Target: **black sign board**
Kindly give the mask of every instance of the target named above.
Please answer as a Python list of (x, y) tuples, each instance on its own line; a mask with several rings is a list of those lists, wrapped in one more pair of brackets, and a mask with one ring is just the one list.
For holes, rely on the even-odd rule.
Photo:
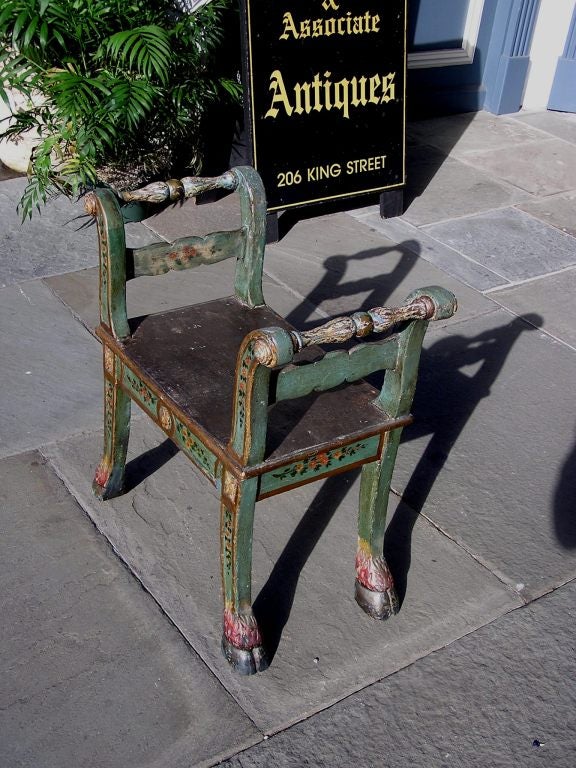
[(262, 176), (267, 194), (269, 211), (399, 187), (404, 184), (405, 128), (406, 0), (243, 0), (245, 43), (245, 93), (253, 165)]

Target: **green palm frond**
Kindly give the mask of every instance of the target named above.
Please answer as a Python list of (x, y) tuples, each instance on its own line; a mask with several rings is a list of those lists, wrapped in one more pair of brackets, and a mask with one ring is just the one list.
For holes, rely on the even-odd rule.
[(176, 0), (138, 0), (137, 4), (120, 0), (2, 0), (0, 7), (0, 100), (9, 103), (8, 91), (16, 92), (25, 98), (17, 114), (0, 123), (0, 139), (32, 132), (39, 140), (31, 159), (28, 184), (19, 206), (25, 219), (55, 193), (74, 194), (97, 179), (99, 169), (110, 169), (123, 163), (153, 174), (168, 172), (176, 149), (189, 156), (198, 156), (201, 119), (208, 105), (218, 99), (239, 99), (240, 85), (218, 73), (215, 54), (222, 40), (222, 9), (230, 7), (232, 0), (214, 0), (191, 15), (179, 11)]
[(171, 54), (170, 40), (168, 33), (160, 27), (155, 25), (148, 25), (116, 33), (102, 42), (102, 49), (111, 57), (121, 62), (129, 69), (134, 69), (139, 73), (149, 78), (157, 78), (163, 85), (167, 85)]

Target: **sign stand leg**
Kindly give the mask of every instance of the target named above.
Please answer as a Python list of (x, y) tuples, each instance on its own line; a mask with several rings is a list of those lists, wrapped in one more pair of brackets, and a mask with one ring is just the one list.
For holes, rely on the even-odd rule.
[(279, 235), (279, 218), (276, 212), (267, 213), (266, 220), (266, 244), (278, 242), (280, 238)]
[(380, 195), (380, 214), (381, 218), (392, 218), (403, 215), (404, 210), (403, 189), (393, 189), (384, 191)]

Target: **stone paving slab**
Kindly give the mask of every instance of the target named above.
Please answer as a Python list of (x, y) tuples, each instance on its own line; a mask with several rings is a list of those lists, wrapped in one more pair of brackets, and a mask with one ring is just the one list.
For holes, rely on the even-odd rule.
[(102, 366), (99, 345), (74, 319), (69, 312), (41, 281), (29, 281), (16, 286), (10, 286), (0, 290), (0, 325), (2, 332), (0, 343), (0, 385), (4, 405), (0, 428), (0, 457), (37, 447), (45, 442), (61, 438), (88, 428), (98, 428), (102, 418)]
[(576, 264), (576, 239), (519, 210), (505, 209), (428, 226), (423, 231), (510, 281), (519, 281), (562, 269)]
[[(396, 239), (386, 237), (375, 227), (344, 214), (331, 217), (319, 240), (315, 222), (302, 221), (277, 245), (268, 247), (265, 264), (265, 271), (281, 284), (285, 284), (330, 316), (387, 304), (391, 306), (402, 302), (414, 289), (431, 285), (441, 285), (457, 294), (460, 306), (459, 317), (469, 317), (493, 310), (493, 303), (419, 256), (421, 248), (415, 229)], [(298, 327), (306, 320), (305, 311), (295, 311), (290, 318)], [(452, 320), (433, 323), (431, 327), (452, 323)]]
[(466, 162), (498, 179), (503, 180), (534, 195), (546, 195), (573, 190), (575, 185), (576, 165), (576, 147), (560, 139), (553, 138), (547, 139), (540, 136), (537, 141), (507, 148), (472, 152), (466, 152)]
[(535, 312), (543, 317), (542, 327), (546, 332), (570, 345), (576, 349), (576, 268), (572, 268), (553, 275), (546, 276), (509, 288), (492, 292), (489, 297), (495, 302), (519, 315), (526, 313)]
[(514, 115), (512, 119), (526, 125), (539, 129), (571, 143), (576, 144), (576, 116), (571, 113), (565, 113), (547, 111), (519, 113)]
[(402, 218), (417, 226), (512, 205), (528, 197), (527, 193), (508, 184), (500, 183), (493, 175), (451, 157), (444, 159), (441, 165), (431, 164), (426, 160), (421, 163), (412, 162), (407, 172), (406, 205)]
[[(462, 254), (439, 241), (423, 230), (418, 228), (399, 217), (390, 219), (382, 219), (378, 213), (363, 216), (359, 219), (366, 225), (381, 233), (393, 242), (404, 243), (424, 259), (439, 268), (453, 277), (478, 291), (485, 291), (502, 285), (509, 284), (507, 280), (471, 258)], [(480, 297), (474, 296), (474, 304), (482, 308), (482, 301)], [(484, 306), (488, 312), (493, 308), (487, 301)], [(469, 304), (467, 292), (465, 304)]]
[[(143, 277), (127, 283), (127, 304), (129, 317), (165, 311), (178, 307), (212, 300), (233, 294), (234, 288), (234, 261), (230, 259), (222, 263), (183, 272), (174, 272), (158, 277)], [(99, 323), (98, 269), (94, 268), (48, 278), (44, 281), (50, 289), (72, 312), (91, 333)], [(314, 306), (306, 302), (303, 307), (301, 298), (264, 274), (263, 281), (264, 297), (268, 304), (280, 314), (284, 316), (294, 311), (296, 307), (319, 322), (324, 318), (315, 311)]]
[(207, 202), (197, 205), (195, 197), (171, 206), (145, 220), (145, 225), (165, 239), (169, 241), (192, 234), (202, 236), (214, 231), (227, 230), (239, 228), (241, 224), (240, 211), (240, 202), (238, 193), (232, 193), (213, 202)]
[(131, 576), (37, 452), (0, 460), (1, 575), (2, 581), (0, 640), (0, 737), (3, 765), (12, 768), (77, 768), (81, 766), (159, 768), (187, 768), (212, 763), (260, 740), (258, 731), (135, 579)]
[(426, 343), (413, 409), (417, 423), (405, 429), (401, 450), (404, 458), (397, 466), (393, 484), (410, 506), (428, 516), (433, 522), (528, 599), (534, 598), (576, 576), (576, 491), (574, 382), (576, 378), (576, 352), (535, 328), (542, 320), (532, 313), (526, 316), (532, 325), (502, 310), (441, 331)]
[[(98, 263), (97, 233), (91, 218), (84, 211), (82, 201), (73, 202), (62, 196), (52, 200), (29, 220), (23, 223), (15, 208), (25, 186), (25, 178), (0, 181), (0, 219), (2, 223), (0, 234), (0, 288), (9, 285), (36, 277), (58, 274), (93, 266)], [(147, 244), (154, 239), (147, 228), (140, 224), (130, 224), (127, 229), (129, 246), (135, 247)]]
[(541, 140), (543, 136), (541, 132), (505, 116), (497, 116), (484, 112), (477, 112), (411, 122), (407, 128), (408, 139), (416, 145), (429, 144), (456, 158), (464, 158), (468, 152), (488, 150), (514, 148), (521, 144)]
[(521, 604), (521, 599), (455, 544), (405, 507), (394, 504), (396, 526), (389, 559), (405, 601), (400, 615), (385, 623), (375, 622), (361, 612), (353, 598), (358, 483), (343, 475), (258, 503), (256, 514), (254, 557), (255, 611), (262, 621), (265, 641), (274, 655), (270, 669), (248, 680), (232, 672), (220, 653), (221, 607), (219, 565), (219, 498), (210, 483), (198, 475), (182, 454), (175, 455), (154, 426), (139, 420), (132, 429), (127, 495), (104, 503), (97, 503), (90, 492), (91, 477), (99, 457), (101, 437), (98, 433), (43, 448), (58, 473), (115, 548), (258, 727), (270, 733), (306, 717)]
[(528, 201), (517, 205), (518, 208), (543, 221), (548, 224), (557, 228), (566, 233), (576, 237), (576, 191), (573, 191), (538, 200)]
[(228, 768), (298, 768), (305, 765), (320, 768), (346, 767), (427, 768), (433, 767), (488, 768), (572, 768), (576, 749), (576, 657), (574, 653), (573, 628), (576, 617), (576, 586), (573, 582), (529, 606), (504, 617), (340, 703), (313, 718), (267, 740), (222, 764)]

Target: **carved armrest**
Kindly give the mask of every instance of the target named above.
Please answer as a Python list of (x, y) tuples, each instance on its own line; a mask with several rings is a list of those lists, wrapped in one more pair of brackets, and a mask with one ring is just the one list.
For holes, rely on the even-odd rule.
[(217, 177), (185, 177), (181, 179), (172, 179), (165, 181), (157, 181), (135, 190), (121, 192), (120, 196), (126, 203), (135, 201), (157, 203), (165, 201), (175, 201), (196, 196), (205, 192), (220, 188), (232, 191), (236, 189), (239, 182), (237, 176), (230, 170)]
[(382, 333), (396, 324), (412, 320), (435, 320), (450, 318), (457, 310), (457, 301), (452, 293), (440, 287), (434, 286), (428, 288), (420, 289), (409, 296), (404, 305), (396, 308), (377, 307), (365, 312), (356, 312), (349, 316), (338, 317), (312, 329), (304, 332), (290, 331), (295, 353), (310, 345), (342, 343), (355, 337), (362, 338), (372, 333)]

